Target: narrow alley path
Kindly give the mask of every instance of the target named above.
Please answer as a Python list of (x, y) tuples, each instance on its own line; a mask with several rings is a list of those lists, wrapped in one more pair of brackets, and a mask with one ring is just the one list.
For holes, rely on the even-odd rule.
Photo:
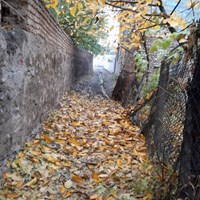
[(38, 199), (43, 200), (50, 199), (54, 200), (63, 199), (94, 199), (98, 200), (131, 199), (151, 199), (151, 195), (145, 187), (145, 191), (140, 191), (142, 187), (141, 182), (150, 176), (149, 170), (151, 167), (147, 161), (145, 142), (137, 127), (133, 127), (125, 109), (115, 102), (102, 96), (101, 91), (98, 85), (96, 75), (87, 79), (83, 80), (71, 91), (66, 94), (61, 101), (61, 105), (60, 109), (51, 114), (44, 123), (42, 132), (34, 139), (26, 143), (21, 150), (16, 156), (14, 160), (8, 162), (8, 170), (3, 175), (3, 179), (1, 180), (0, 199), (29, 199), (33, 200)]

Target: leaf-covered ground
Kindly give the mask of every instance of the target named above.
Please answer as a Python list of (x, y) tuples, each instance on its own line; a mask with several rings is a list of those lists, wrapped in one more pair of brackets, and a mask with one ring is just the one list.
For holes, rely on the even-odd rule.
[[(138, 128), (133, 126), (127, 114), (127, 110), (123, 108), (116, 102), (103, 98), (105, 96), (102, 90), (102, 84), (99, 78), (99, 73), (94, 73), (94, 75), (84, 78), (75, 85), (72, 92), (66, 94), (61, 101), (61, 108), (50, 115), (44, 123), (42, 133), (32, 140), (26, 143), (20, 152), (16, 155), (15, 159), (8, 162), (8, 170), (3, 174), (3, 178), (0, 182), (0, 199), (37, 200), (60, 200), (64, 199), (73, 200), (89, 199), (98, 200), (135, 200), (139, 199), (144, 200), (150, 200), (153, 187), (152, 176), (151, 170), (152, 166), (148, 163), (144, 138), (139, 132)], [(103, 69), (100, 69), (103, 76), (103, 86), (109, 86), (114, 80), (111, 74), (110, 74)], [(111, 91), (111, 88), (106, 87), (104, 90)]]
[(151, 196), (146, 187), (143, 192), (141, 188), (142, 181), (149, 177), (149, 170), (151, 166), (147, 164), (146, 148), (143, 136), (139, 132), (138, 127), (133, 127), (127, 116), (126, 111), (117, 103), (110, 100), (106, 100), (98, 96), (91, 99), (76, 92), (70, 92), (64, 96), (60, 109), (49, 116), (48, 120), (44, 122), (43, 132), (34, 139), (26, 143), (21, 151), (17, 154), (16, 158), (8, 163), (8, 171), (3, 174), (3, 179), (1, 182), (2, 189), (0, 191), (1, 199), (49, 199), (94, 199), (99, 200), (104, 199), (108, 200), (117, 199), (151, 199)]

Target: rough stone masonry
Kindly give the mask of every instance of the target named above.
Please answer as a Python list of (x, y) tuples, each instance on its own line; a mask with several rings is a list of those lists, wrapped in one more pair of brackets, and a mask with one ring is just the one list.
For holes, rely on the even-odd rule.
[[(23, 142), (32, 135), (38, 132), (42, 121), (46, 118), (48, 113), (58, 104), (58, 100), (65, 92), (69, 90), (73, 83), (82, 76), (88, 74), (92, 73), (92, 69), (93, 55), (74, 46), (70, 37), (66, 35), (57, 23), (53, 19), (44, 6), (42, 0), (8, 0), (7, 2), (10, 6), (2, 3), (0, 38), (0, 166), (4, 166), (5, 161), (10, 155), (19, 150)], [(18, 13), (24, 17), (18, 16)]]

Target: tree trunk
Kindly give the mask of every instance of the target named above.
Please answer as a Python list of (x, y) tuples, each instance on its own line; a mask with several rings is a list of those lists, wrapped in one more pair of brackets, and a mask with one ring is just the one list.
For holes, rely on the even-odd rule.
[(133, 56), (133, 52), (130, 52), (126, 51), (124, 60), (125, 60), (124, 66), (120, 73), (118, 78), (114, 89), (112, 94), (112, 98), (117, 101), (120, 101), (124, 107), (125, 106), (126, 106), (129, 101), (132, 92), (132, 88), (134, 83), (135, 77), (134, 79), (135, 69), (135, 64)]
[(158, 87), (158, 88), (155, 99), (151, 107), (151, 111), (149, 117), (148, 116), (148, 121), (144, 126), (142, 130), (142, 132), (145, 136), (148, 148), (149, 154), (152, 158), (156, 153), (158, 159), (163, 162), (165, 163), (165, 159), (163, 149), (163, 143), (164, 143), (162, 135), (164, 130), (163, 129), (163, 123), (165, 107), (165, 104), (167, 100), (168, 96), (167, 90), (169, 82), (169, 68), (171, 61), (171, 60), (166, 58), (162, 61), (161, 65), (159, 82)]
[(139, 84), (137, 88), (136, 86), (137, 91), (135, 93), (133, 101), (133, 105), (136, 105), (138, 99), (145, 83), (146, 82), (148, 82), (149, 76), (150, 64), (150, 60), (148, 51), (147, 42), (147, 38), (144, 32), (143, 36), (144, 44), (143, 42), (144, 49), (146, 56), (146, 58), (147, 62), (148, 62), (146, 71), (145, 71)]
[(194, 67), (195, 67), (194, 71), (193, 78), (188, 89), (188, 101), (186, 107), (186, 115), (183, 134), (183, 140), (180, 158), (180, 185), (181, 189), (180, 190), (179, 197), (185, 199), (185, 198), (199, 200), (200, 198), (200, 191), (199, 186), (200, 178), (199, 180), (200, 170), (200, 22), (195, 30), (191, 36), (191, 40), (189, 43), (193, 48), (192, 54), (194, 57)]

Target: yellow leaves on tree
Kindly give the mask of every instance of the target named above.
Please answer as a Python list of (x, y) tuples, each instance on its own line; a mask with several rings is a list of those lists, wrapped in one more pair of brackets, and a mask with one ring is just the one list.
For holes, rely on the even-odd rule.
[[(164, 9), (166, 5), (165, 1), (155, 0), (149, 0), (145, 1), (137, 1), (132, 4), (130, 2), (120, 1), (109, 1), (113, 8), (118, 7), (116, 8), (123, 10), (120, 12), (118, 12), (117, 17), (120, 24), (120, 32), (119, 36), (122, 47), (125, 47), (125, 49), (131, 49), (134, 47), (139, 47), (142, 41), (142, 37), (141, 36), (145, 31), (149, 29), (153, 30), (154, 29), (158, 31), (163, 26), (166, 30), (170, 26), (174, 28), (179, 28), (183, 29), (187, 26), (185, 20), (181, 15), (181, 14), (175, 11), (170, 15), (170, 13), (165, 13), (162, 9), (164, 5)], [(153, 36), (156, 36), (155, 32)], [(160, 35), (161, 37), (161, 32)], [(175, 3), (176, 6), (176, 2)]]
[[(49, 2), (46, 6), (47, 9), (52, 8), (55, 10), (58, 15), (60, 13), (57, 7), (59, 3), (58, 0), (49, 0)], [(48, 0), (44, 1), (47, 2), (47, 1)]]
[(77, 8), (76, 4), (75, 6), (73, 6), (70, 10), (70, 14), (75, 17), (76, 12)]
[(83, 3), (82, 2), (78, 2), (78, 3), (73, 5), (70, 9), (70, 13), (74, 18), (76, 16), (76, 12), (78, 12), (82, 10), (83, 8)]
[[(128, 1), (116, 1), (96, 0), (98, 1), (86, 0), (79, 1), (77, 0), (73, 1), (69, 0), (64, 1), (69, 5), (69, 10), (70, 14), (74, 17), (78, 17), (86, 13), (92, 13), (92, 15), (88, 16), (91, 20), (92, 16), (94, 19), (96, 14), (97, 15), (99, 10), (105, 7), (106, 3), (112, 5), (114, 8), (121, 9), (121, 12), (116, 12), (116, 17), (120, 23), (119, 38), (121, 45), (127, 49), (131, 49), (134, 47), (140, 47), (142, 40), (141, 36), (148, 28), (158, 30), (164, 27), (170, 26), (174, 28), (179, 28), (183, 29), (187, 26), (184, 18), (178, 12), (174, 11), (172, 15), (162, 12), (159, 7), (165, 5), (164, 1), (156, 0), (138, 1), (131, 3)], [(58, 7), (63, 7), (58, 5), (58, 0), (43, 0), (50, 3), (47, 4), (47, 8), (52, 8), (59, 14), (65, 12), (62, 10), (58, 10)], [(80, 23), (80, 21), (76, 24), (74, 28), (77, 28), (87, 26), (86, 20)], [(200, 4), (195, 2), (190, 0), (187, 7), (192, 8)], [(91, 30), (87, 32), (90, 35), (97, 35), (102, 34)], [(111, 26), (110, 31), (114, 30)], [(77, 36), (80, 37), (80, 35)]]
[(80, 2), (78, 2), (77, 6), (80, 11), (83, 7), (83, 4)]
[(170, 25), (171, 26), (175, 28), (180, 27), (183, 29), (187, 26), (187, 25), (184, 19), (179, 15), (175, 13), (175, 14), (172, 15), (168, 18), (163, 20), (163, 23), (169, 23)]
[(72, 38), (75, 44), (79, 47), (87, 50), (95, 54), (95, 55), (101, 53), (105, 50), (106, 46), (99, 42), (109, 34), (105, 31), (106, 27), (105, 23), (107, 15), (103, 11), (105, 4), (105, 0), (94, 1), (86, 0), (80, 0), (82, 1), (76, 0), (73, 1), (69, 0), (55, 0), (57, 1), (49, 0), (44, 0), (47, 7), (53, 15), (59, 22), (62, 28), (67, 31), (67, 32)]

